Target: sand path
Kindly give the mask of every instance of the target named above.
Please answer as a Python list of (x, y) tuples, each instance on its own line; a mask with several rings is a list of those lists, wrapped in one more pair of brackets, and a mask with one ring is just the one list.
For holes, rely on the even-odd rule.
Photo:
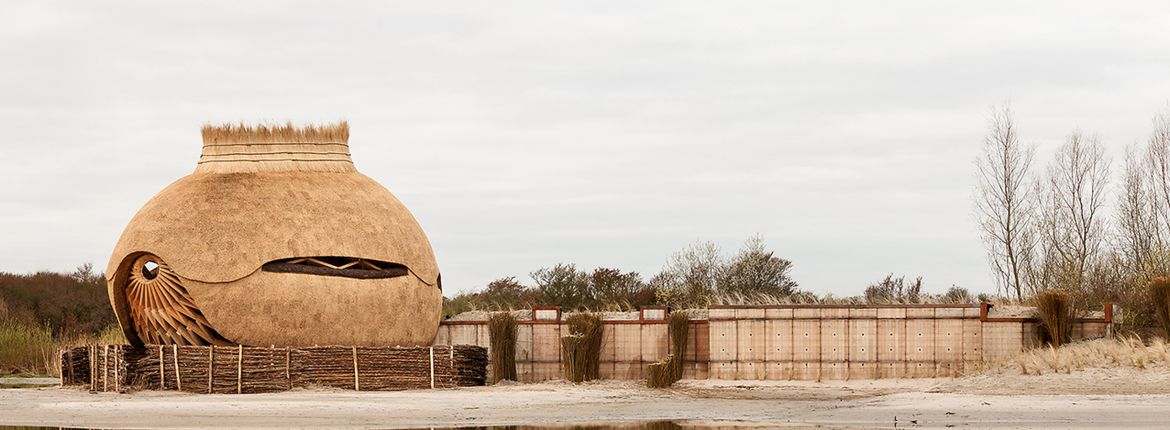
[(780, 425), (861, 428), (960, 428), (983, 427), (1036, 428), (1161, 428), (1170, 424), (1164, 412), (1170, 409), (1170, 387), (1149, 385), (1130, 393), (1094, 393), (1093, 375), (1055, 375), (1071, 394), (994, 393), (1005, 386), (1003, 378), (944, 380), (861, 381), (828, 383), (788, 382), (687, 381), (668, 391), (649, 390), (631, 382), (610, 381), (576, 386), (561, 382), (428, 391), (365, 393), (318, 390), (249, 395), (202, 395), (167, 392), (141, 392), (133, 394), (95, 394), (73, 389), (49, 388), (0, 390), (0, 424), (118, 428), (173, 428), (230, 427), (265, 428), (313, 427), (380, 428), (442, 427), (659, 420), (726, 421)]

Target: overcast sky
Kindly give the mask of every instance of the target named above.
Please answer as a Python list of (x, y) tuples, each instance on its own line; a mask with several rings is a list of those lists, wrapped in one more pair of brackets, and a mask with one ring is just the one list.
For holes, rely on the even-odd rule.
[(923, 275), (928, 290), (939, 293), (955, 283), (975, 291), (994, 291), (972, 213), (973, 165), (992, 104), (1011, 100), (1026, 140), (1040, 145), (1041, 161), (1074, 128), (1099, 133), (1114, 154), (1149, 134), (1151, 118), (1170, 101), (1170, 2), (1151, 2), (1125, 10), (1109, 2), (759, 2), (680, 2), (652, 2), (153, 2), (4, 2), (0, 7), (0, 272), (69, 271), (85, 261), (102, 268), (128, 219), (154, 194), (194, 169), (201, 147), (199, 125), (209, 121), (351, 121), (351, 150), (357, 168), (392, 190), (419, 219), (436, 252), (447, 292), (477, 288), (498, 277), (518, 276), (561, 262), (657, 273), (670, 254), (697, 240), (712, 240), (731, 253), (749, 236), (759, 233), (776, 253), (795, 262), (794, 276), (803, 289), (852, 295), (887, 273)]

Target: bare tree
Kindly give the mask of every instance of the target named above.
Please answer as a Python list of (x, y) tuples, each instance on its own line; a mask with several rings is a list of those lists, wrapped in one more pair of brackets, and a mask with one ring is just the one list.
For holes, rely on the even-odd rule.
[(1069, 136), (1066, 141), (1057, 151), (1044, 180), (1042, 219), (1040, 226), (1044, 254), (1041, 263), (1048, 274), (1048, 285), (1079, 291), (1084, 290), (1087, 275), (1104, 255), (1107, 225), (1104, 213), (1110, 176), (1110, 162), (1098, 137), (1085, 135), (1077, 130)]
[(660, 274), (652, 279), (658, 300), (662, 303), (677, 307), (704, 307), (711, 303), (719, 282), (722, 277), (726, 266), (719, 247), (714, 242), (695, 242), (683, 250), (673, 254)]
[(776, 298), (790, 296), (798, 286), (789, 273), (793, 265), (792, 261), (775, 256), (773, 251), (768, 250), (761, 236), (757, 234), (747, 239), (739, 252), (729, 260), (718, 287), (720, 294), (758, 295)]
[(1155, 218), (1156, 245), (1159, 252), (1164, 252), (1165, 246), (1170, 239), (1166, 236), (1170, 229), (1170, 109), (1153, 119), (1153, 130), (1147, 142), (1144, 171), (1144, 180), (1148, 195), (1151, 215)]
[(1006, 105), (993, 108), (988, 133), (985, 138), (981, 154), (976, 161), (979, 178), (976, 200), (976, 210), (992, 270), (999, 288), (1009, 295), (1014, 295), (1017, 300), (1022, 300), (1025, 271), (1030, 264), (1031, 253), (1035, 243), (1035, 237), (1030, 228), (1034, 212), (1030, 173), (1035, 154), (1035, 147), (1021, 144), (1012, 111)]
[(1115, 249), (1119, 255), (1118, 261), (1131, 273), (1147, 273), (1153, 265), (1156, 249), (1160, 249), (1163, 240), (1158, 225), (1158, 217), (1155, 211), (1152, 188), (1148, 181), (1146, 163), (1135, 145), (1127, 149), (1124, 168), (1121, 178), (1121, 190), (1117, 204), (1117, 227)]

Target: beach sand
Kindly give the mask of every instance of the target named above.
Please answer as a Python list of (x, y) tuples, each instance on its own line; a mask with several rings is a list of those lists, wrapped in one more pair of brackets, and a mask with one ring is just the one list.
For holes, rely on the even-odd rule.
[(779, 427), (876, 428), (959, 428), (982, 427), (1038, 428), (1159, 428), (1170, 424), (1170, 373), (1135, 369), (1094, 370), (1037, 376), (987, 375), (952, 379), (865, 380), (824, 382), (788, 381), (682, 381), (669, 390), (652, 390), (632, 381), (606, 381), (575, 385), (559, 381), (536, 384), (508, 383), (489, 387), (391, 392), (360, 392), (321, 390), (299, 390), (275, 394), (209, 395), (147, 391), (128, 394), (95, 393), (68, 387), (0, 389), (0, 425), (27, 425), (116, 428), (185, 428), (220, 427), (269, 428), (310, 427), (351, 428), (401, 428), (506, 425), (553, 425), (671, 420), (693, 423)]

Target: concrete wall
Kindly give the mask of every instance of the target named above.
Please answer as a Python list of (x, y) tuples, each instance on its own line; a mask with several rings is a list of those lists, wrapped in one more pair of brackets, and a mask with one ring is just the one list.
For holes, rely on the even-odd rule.
[[(823, 380), (942, 377), (955, 375), (982, 362), (1002, 359), (1040, 343), (1039, 323), (1029, 318), (997, 318), (989, 315), (987, 305), (920, 305), (874, 306), (791, 305), (783, 306), (734, 306), (710, 308), (707, 320), (693, 320), (688, 340), (684, 379), (775, 380)], [(612, 379), (645, 379), (648, 365), (666, 356), (669, 346), (666, 321), (622, 320), (605, 321), (601, 354), (601, 377)], [(561, 378), (559, 338), (569, 330), (558, 321), (522, 321), (518, 327), (517, 372), (519, 381), (530, 382)], [(473, 344), (490, 348), (487, 323), (483, 321), (443, 322), (434, 344)], [(1113, 323), (1109, 309), (1103, 318), (1082, 320), (1075, 325), (1074, 339), (1105, 335)]]

